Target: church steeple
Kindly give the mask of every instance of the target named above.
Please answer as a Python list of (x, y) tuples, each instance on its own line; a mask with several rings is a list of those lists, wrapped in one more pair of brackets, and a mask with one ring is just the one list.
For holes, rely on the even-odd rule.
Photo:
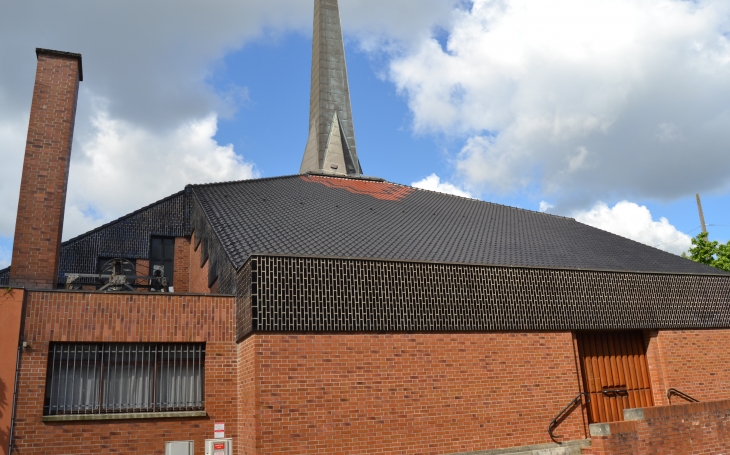
[(343, 37), (337, 0), (315, 0), (310, 103), (310, 124), (309, 135), (299, 173), (320, 172), (342, 175), (360, 175), (362, 171), (357, 154), (347, 74)]

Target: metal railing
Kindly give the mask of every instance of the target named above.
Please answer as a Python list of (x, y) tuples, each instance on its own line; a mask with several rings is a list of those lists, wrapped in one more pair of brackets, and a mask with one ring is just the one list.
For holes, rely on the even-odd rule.
[(586, 405), (590, 403), (590, 395), (585, 392), (581, 392), (552, 420), (548, 426), (548, 432), (550, 436), (553, 441), (557, 442), (553, 432), (556, 427), (565, 416), (569, 410), (581, 402), (581, 397), (585, 395), (586, 401)]
[(669, 402), (670, 406), (671, 404), (671, 397), (674, 395), (679, 397), (687, 401), (692, 403), (696, 403), (700, 402), (700, 401), (690, 396), (685, 393), (678, 390), (674, 388), (670, 388), (667, 392), (667, 398)]
[(43, 415), (94, 414), (187, 411), (204, 409), (204, 367), (205, 345), (198, 343), (53, 343), (49, 349), (48, 375)]

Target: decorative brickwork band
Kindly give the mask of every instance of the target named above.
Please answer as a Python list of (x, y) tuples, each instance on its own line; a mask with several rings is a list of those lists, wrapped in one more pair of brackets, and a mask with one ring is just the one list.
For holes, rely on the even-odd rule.
[(79, 84), (82, 77), (81, 55), (37, 49), (38, 61), (22, 176), (10, 275), (10, 285), (47, 289), (55, 287), (59, 261), (66, 194)]
[[(404, 262), (294, 257), (252, 256), (249, 267), (243, 267), (238, 273), (251, 275), (251, 296), (239, 289), (238, 307), (238, 339), (250, 332), (408, 332), (608, 330), (701, 328), (730, 328), (730, 277), (517, 268)], [(248, 283), (245, 277), (239, 277), (239, 286)]]

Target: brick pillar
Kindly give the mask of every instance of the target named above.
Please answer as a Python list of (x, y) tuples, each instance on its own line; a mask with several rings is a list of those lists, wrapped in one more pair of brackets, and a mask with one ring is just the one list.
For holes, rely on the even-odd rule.
[(42, 49), (36, 49), (38, 61), (21, 183), (10, 275), (10, 285), (44, 289), (54, 288), (57, 276), (71, 151), (79, 83), (83, 79), (81, 55)]

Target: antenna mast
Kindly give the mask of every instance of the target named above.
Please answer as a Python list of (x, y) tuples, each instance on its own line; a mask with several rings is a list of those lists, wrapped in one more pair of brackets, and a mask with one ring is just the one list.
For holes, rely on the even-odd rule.
[(701, 195), (697, 194), (696, 197), (698, 208), (701, 225), (702, 231), (702, 233), (706, 235), (707, 231), (704, 217), (703, 212), (700, 196)]

